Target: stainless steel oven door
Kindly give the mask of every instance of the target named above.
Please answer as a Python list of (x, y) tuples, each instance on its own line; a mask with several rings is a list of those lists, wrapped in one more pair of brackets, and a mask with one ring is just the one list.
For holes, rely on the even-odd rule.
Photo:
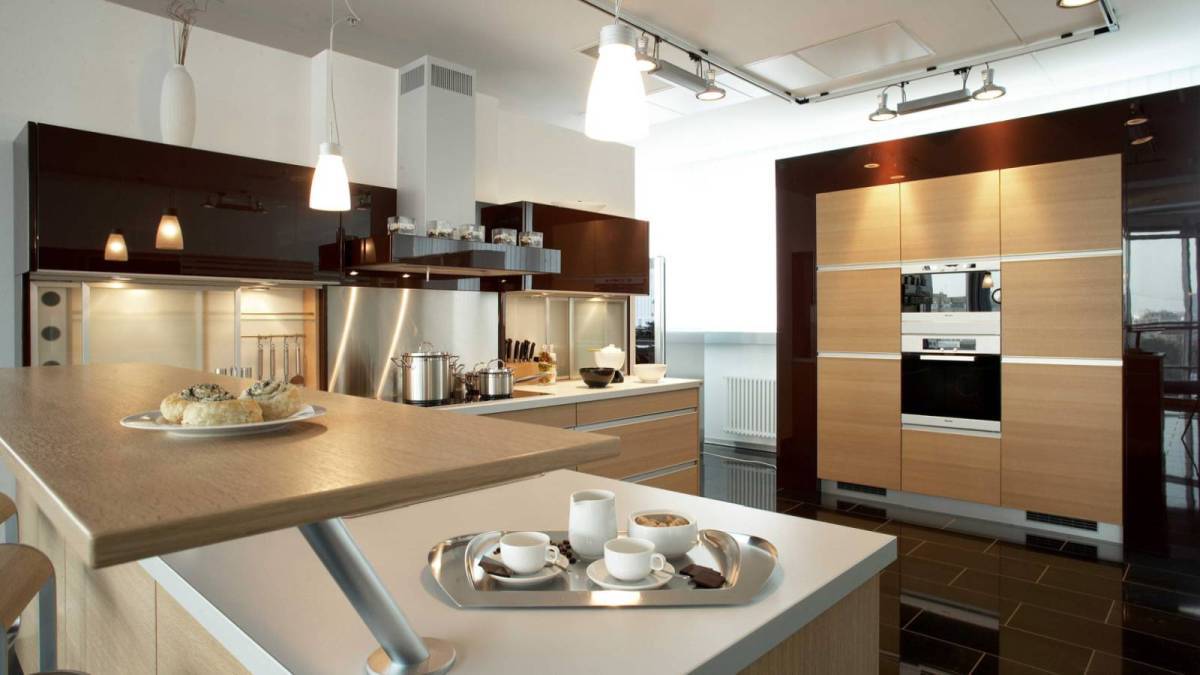
[(996, 354), (932, 353), (902, 353), (901, 395), (902, 424), (907, 426), (930, 427), (1000, 433), (1001, 391), (1000, 355)]
[(920, 264), (906, 265), (901, 268), (902, 333), (999, 334), (1001, 301), (999, 260), (981, 260), (934, 264)]

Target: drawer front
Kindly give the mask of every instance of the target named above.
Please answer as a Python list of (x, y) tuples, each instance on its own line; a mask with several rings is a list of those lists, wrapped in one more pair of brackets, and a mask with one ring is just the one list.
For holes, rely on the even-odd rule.
[(855, 264), (899, 261), (900, 257), (900, 208), (899, 185), (892, 184), (816, 194), (816, 257), (818, 265)]
[(900, 303), (900, 276), (898, 268), (840, 271), (822, 271), (817, 273), (817, 320), (818, 352), (874, 352), (895, 353), (900, 351), (901, 310)]
[(620, 454), (616, 457), (580, 465), (579, 470), (586, 473), (621, 479), (689, 462), (699, 461), (699, 415), (693, 412), (642, 422), (636, 422), (595, 430), (594, 433), (619, 437), (620, 441)]
[(1001, 251), (1003, 255), (1121, 248), (1122, 208), (1121, 155), (1113, 155), (1006, 169), (1000, 171), (1001, 227)]
[(989, 171), (901, 183), (900, 188), (901, 220), (901, 254), (903, 260), (922, 260), (951, 258), (996, 257), (1000, 254), (999, 171)]
[(651, 394), (622, 397), (578, 404), (577, 413), (577, 424), (581, 426), (647, 415), (699, 407), (699, 390), (694, 388)]
[(817, 440), (818, 444), (818, 475), (822, 478), (896, 489), (901, 488), (900, 360), (828, 358), (818, 358)]
[(692, 495), (699, 495), (699, 469), (697, 465), (692, 466), (665, 474), (639, 481), (640, 484)]
[(1002, 348), (1005, 355), (1088, 358), (1121, 358), (1123, 338), (1122, 333), (1122, 257), (1110, 256), (1002, 263), (1003, 308), (1002, 329)]
[(498, 413), (487, 416), (493, 418), (560, 428), (570, 428), (576, 426), (576, 405), (569, 404)]
[(902, 489), (905, 491), (995, 505), (1000, 505), (1000, 473), (1001, 439), (976, 436), (921, 431), (906, 429), (902, 431)]
[(1003, 364), (1002, 506), (1111, 523), (1122, 522), (1122, 373), (1120, 367)]

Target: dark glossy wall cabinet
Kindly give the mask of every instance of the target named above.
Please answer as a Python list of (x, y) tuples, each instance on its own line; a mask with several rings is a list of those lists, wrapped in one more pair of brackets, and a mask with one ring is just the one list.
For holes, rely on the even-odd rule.
[(533, 275), (526, 284), (514, 283), (510, 290), (541, 290), (598, 293), (649, 294), (649, 225), (648, 221), (528, 202), (517, 202), (510, 204), (490, 206), (481, 209), (481, 221), (488, 229), (489, 238), (492, 229), (499, 227), (543, 232), (545, 247), (562, 251), (562, 272), (556, 275)]
[[(310, 210), (307, 203), (313, 168), (102, 134), (30, 122), (15, 141), (17, 227), (28, 231), (29, 269), (315, 280), (319, 246), (334, 240), (339, 214)], [(353, 210), (340, 215), (349, 236), (386, 231), (386, 219), (396, 211), (395, 189), (351, 184)], [(177, 209), (185, 243), (182, 251), (155, 250), (155, 235), (160, 217), (166, 208)], [(112, 229), (121, 229), (129, 250), (128, 262), (104, 261), (103, 248)]]

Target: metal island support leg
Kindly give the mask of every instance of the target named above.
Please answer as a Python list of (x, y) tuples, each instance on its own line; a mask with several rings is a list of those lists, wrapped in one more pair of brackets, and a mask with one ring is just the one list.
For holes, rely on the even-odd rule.
[(300, 531), (381, 646), (369, 655), (364, 671), (373, 675), (405, 675), (445, 673), (453, 666), (456, 655), (453, 645), (446, 641), (432, 638), (423, 639), (414, 633), (404, 615), (350, 534), (341, 517), (299, 526)]

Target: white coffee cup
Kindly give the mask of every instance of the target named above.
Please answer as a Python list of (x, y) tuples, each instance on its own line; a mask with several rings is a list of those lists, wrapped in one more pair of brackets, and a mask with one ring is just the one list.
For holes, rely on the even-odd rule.
[(558, 548), (550, 544), (549, 536), (541, 532), (514, 532), (503, 536), (500, 540), (501, 558), (503, 564), (515, 573), (523, 575), (538, 572), (548, 563), (555, 563), (559, 556)]
[(639, 581), (649, 576), (651, 572), (664, 569), (666, 562), (664, 555), (655, 552), (654, 543), (648, 540), (635, 538), (614, 538), (604, 544), (604, 555), (605, 567), (611, 576), (622, 581)]

